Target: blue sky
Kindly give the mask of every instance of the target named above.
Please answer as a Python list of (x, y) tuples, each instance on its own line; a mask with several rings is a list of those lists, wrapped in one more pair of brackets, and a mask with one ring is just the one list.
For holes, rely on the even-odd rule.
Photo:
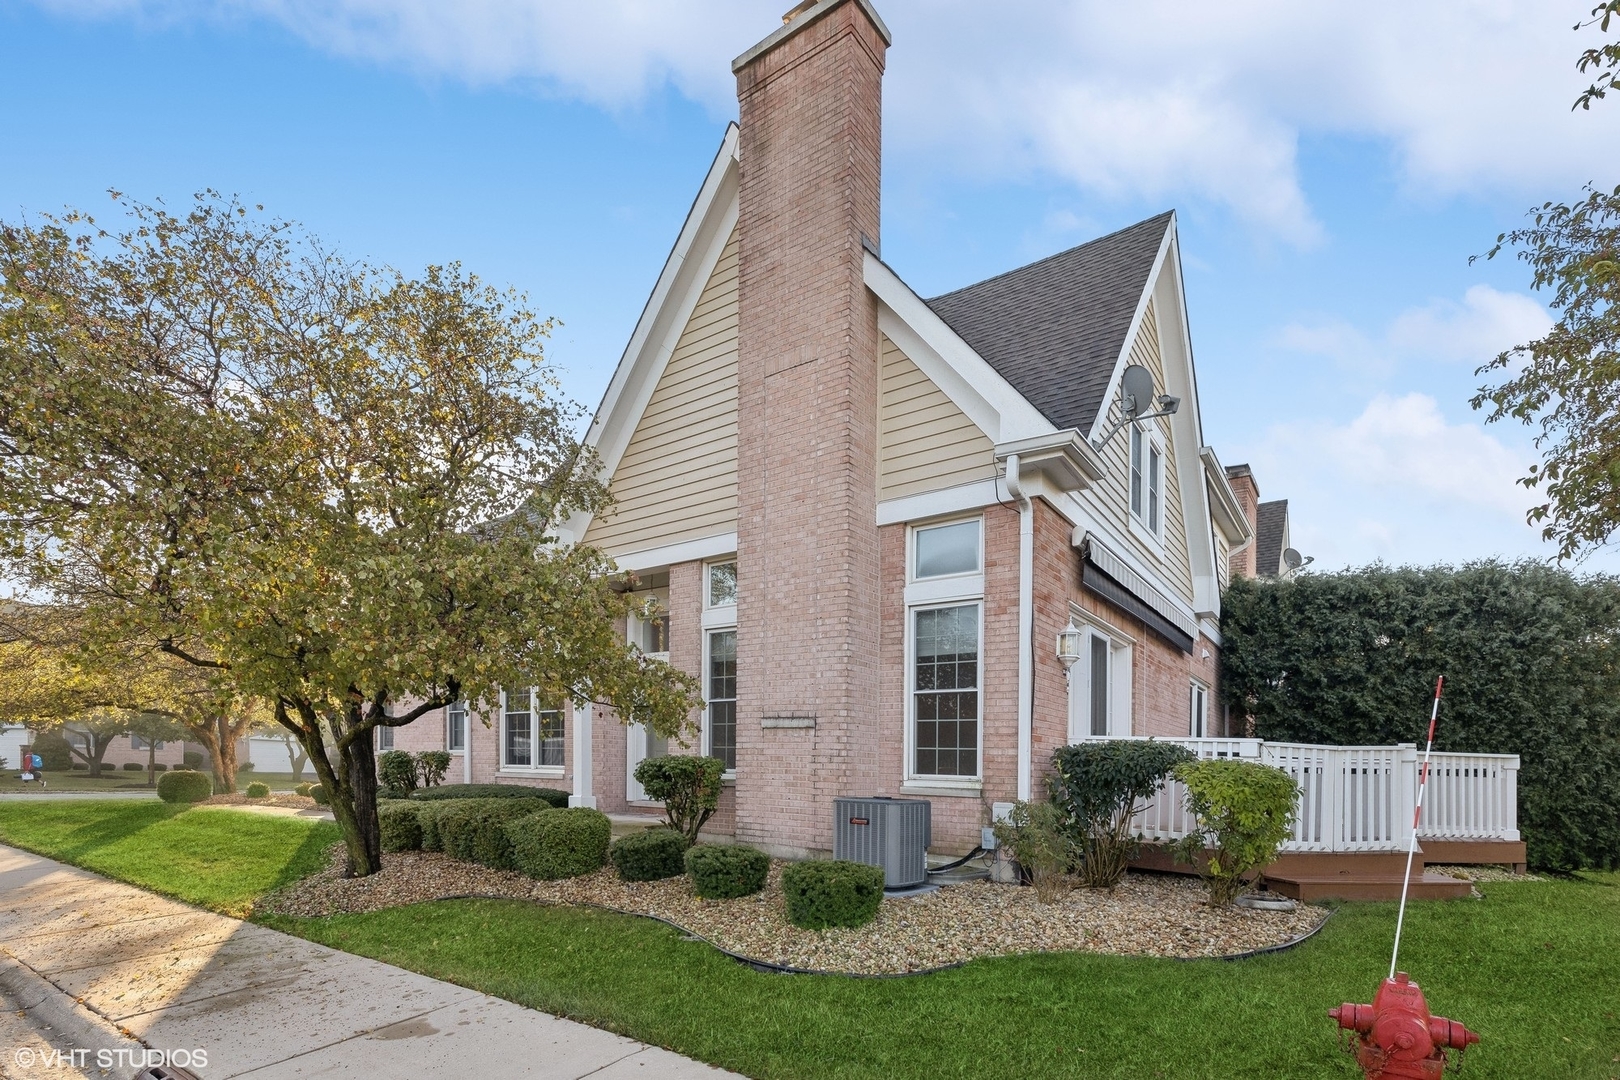
[[(1206, 438), (1227, 462), (1251, 461), (1265, 497), (1290, 499), (1295, 544), (1325, 566), (1550, 554), (1522, 517), (1533, 496), (1511, 483), (1535, 455), (1524, 428), (1484, 427), (1468, 406), (1477, 363), (1548, 325), (1519, 263), (1468, 263), (1540, 200), (1575, 196), (1583, 182), (1620, 183), (1620, 103), (1571, 116), (1581, 37), (1569, 31), (1591, 0), (1462, 0), (1449, 4), (1235, 1), (1231, 4), (877, 0), (895, 38), (885, 89), (884, 257), (925, 296), (955, 288), (1173, 207), (1179, 212)], [(223, 0), (214, 3), (155, 0), (0, 0), (0, 91), (10, 106), (0, 154), (0, 217), (75, 206), (108, 212), (107, 188), (177, 203), (204, 186), (235, 193), (303, 223), (342, 250), (410, 270), (449, 260), (529, 292), (537, 310), (563, 320), (550, 351), (570, 397), (595, 407), (734, 107), (728, 60), (770, 30), (787, 0), (605, 0), (588, 6), (543, 0)], [(1620, 566), (1607, 551), (1586, 565)]]

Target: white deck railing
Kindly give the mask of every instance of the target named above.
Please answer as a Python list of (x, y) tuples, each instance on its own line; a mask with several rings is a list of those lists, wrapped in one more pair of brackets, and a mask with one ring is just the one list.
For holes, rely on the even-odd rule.
[[(1405, 850), (1415, 806), (1421, 753), (1412, 743), (1395, 746), (1328, 746), (1233, 738), (1215, 739), (1172, 738), (1160, 740), (1185, 746), (1202, 758), (1234, 758), (1260, 762), (1287, 771), (1301, 787), (1293, 837), (1282, 845), (1285, 852), (1347, 852)], [(1434, 753), (1418, 837), (1439, 840), (1520, 840), (1516, 817), (1518, 756)], [(1170, 779), (1133, 819), (1134, 827), (1150, 842), (1173, 842), (1187, 835), (1194, 825), (1185, 808), (1185, 787)]]

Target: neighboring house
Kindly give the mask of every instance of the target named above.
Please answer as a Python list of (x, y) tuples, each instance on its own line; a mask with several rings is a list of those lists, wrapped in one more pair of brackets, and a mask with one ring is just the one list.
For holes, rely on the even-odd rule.
[[(822, 0), (797, 7), (782, 27), (736, 60), (741, 121), (730, 126), (586, 437), (603, 459), (617, 504), (610, 515), (569, 521), (562, 538), (600, 546), (635, 578), (656, 613), (625, 628), (629, 641), (702, 679), (706, 704), (693, 747), (673, 747), (602, 709), (534, 700), (527, 689), (508, 689), (494, 717), (448, 709), (392, 733), (398, 749), (448, 748), (456, 756), (448, 779), (542, 784), (572, 790), (575, 803), (621, 812), (648, 805), (630, 774), (646, 755), (701, 751), (728, 762), (727, 787), (711, 830), (788, 855), (830, 849), (835, 795), (891, 795), (931, 799), (935, 848), (968, 850), (998, 804), (1039, 795), (1052, 749), (1088, 735), (1222, 735), (1215, 705), (1221, 594), (1239, 552), (1255, 557), (1257, 491), (1245, 506), (1204, 435), (1183, 288), (1176, 216), (1171, 212), (935, 299), (922, 299), (880, 255), (880, 88), (889, 34), (868, 0)], [(1121, 374), (1130, 363), (1147, 368), (1157, 394), (1181, 399), (1174, 414), (1112, 431), (1121, 417)], [(1081, 632), (1071, 667), (1057, 656), (1058, 633), (1071, 625)]]
[(1230, 560), (1230, 573), (1234, 576), (1272, 578), (1287, 576), (1291, 571), (1284, 559), (1284, 554), (1291, 546), (1287, 500), (1259, 502), (1259, 490), (1248, 464), (1229, 466), (1225, 472), (1254, 536), (1253, 542), (1233, 551)]

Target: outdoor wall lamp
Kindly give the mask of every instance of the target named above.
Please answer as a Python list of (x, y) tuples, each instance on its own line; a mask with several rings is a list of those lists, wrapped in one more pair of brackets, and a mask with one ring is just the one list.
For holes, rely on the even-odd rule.
[(1056, 655), (1066, 670), (1072, 668), (1073, 664), (1081, 659), (1084, 633), (1071, 619), (1070, 624), (1056, 635)]

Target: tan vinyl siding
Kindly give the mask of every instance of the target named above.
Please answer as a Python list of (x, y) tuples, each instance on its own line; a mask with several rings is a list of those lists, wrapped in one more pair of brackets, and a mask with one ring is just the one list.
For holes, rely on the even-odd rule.
[[(1223, 531), (1211, 521), (1211, 528), (1215, 548), (1217, 589), (1224, 592), (1230, 580), (1230, 567), (1231, 545)], [(1212, 491), (1208, 495), (1212, 504), (1215, 497)]]
[[(1129, 430), (1123, 429), (1114, 435), (1101, 452), (1106, 463), (1105, 478), (1082, 495), (1083, 501), (1110, 524), (1112, 535), (1147, 566), (1159, 569), (1164, 579), (1187, 603), (1193, 603), (1192, 574), (1171, 425), (1162, 420), (1147, 422), (1156, 426), (1163, 439), (1165, 454), (1163, 489), (1164, 515), (1162, 552), (1138, 533), (1142, 526), (1133, 529), (1129, 506)], [(1130, 352), (1130, 362), (1141, 364), (1153, 373), (1155, 385), (1161, 393), (1166, 384), (1154, 308), (1150, 302)], [(1109, 423), (1119, 419), (1119, 400), (1116, 392), (1109, 403)]]
[(733, 531), (737, 528), (737, 234), (733, 231), (614, 472), (610, 486), (617, 502), (610, 514), (594, 518), (583, 539), (614, 556)]
[(888, 338), (883, 335), (879, 411), (878, 499), (891, 499), (996, 477), (993, 442)]

